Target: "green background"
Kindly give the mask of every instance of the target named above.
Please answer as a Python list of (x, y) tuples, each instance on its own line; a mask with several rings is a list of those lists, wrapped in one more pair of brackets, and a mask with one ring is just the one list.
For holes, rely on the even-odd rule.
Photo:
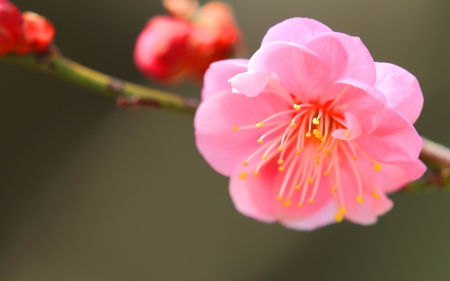
[[(277, 225), (267, 225), (244, 217), (234, 209), (227, 190), (228, 179), (216, 174), (199, 155), (194, 144), (192, 119), (171, 113), (146, 110), (133, 111), (116, 108), (113, 101), (51, 77), (15, 66), (0, 63), (0, 130), (0, 281), (149, 280), (450, 280), (450, 194), (442, 191), (392, 195), (396, 207), (373, 226), (365, 227), (345, 222), (310, 232), (296, 232)], [(315, 18), (337, 31), (362, 37), (376, 61), (392, 62), (407, 69), (418, 77), (425, 95), (425, 107), (416, 127), (420, 134), (450, 146), (450, 51), (450, 0), (347, 0), (343, 1), (325, 0), (304, 1), (232, 0), (251, 53), (255, 52), (268, 27), (289, 17), (300, 16)], [(56, 43), (65, 55), (94, 69), (135, 82), (155, 86), (140, 75), (133, 65), (132, 54), (135, 39), (148, 18), (163, 11), (158, 0), (80, 0), (76, 1), (32, 0), (15, 0), (21, 10), (31, 10), (47, 16), (57, 27)], [(198, 98), (200, 89), (193, 85), (185, 85), (172, 90)]]

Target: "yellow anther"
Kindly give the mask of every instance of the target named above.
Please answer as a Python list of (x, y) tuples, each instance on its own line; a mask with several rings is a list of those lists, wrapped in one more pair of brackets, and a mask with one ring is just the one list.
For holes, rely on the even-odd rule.
[(307, 134), (306, 132), (306, 137), (309, 137), (307, 138), (311, 137), (311, 133), (309, 131)]
[(284, 150), (284, 147), (283, 146), (279, 146), (278, 149), (280, 152)]
[(325, 149), (324, 152), (324, 154), (329, 154), (331, 152), (327, 149)]
[(320, 160), (316, 160), (316, 164), (319, 165), (320, 164)]
[(256, 141), (260, 144), (262, 144), (263, 143), (263, 139), (259, 139)]
[(318, 125), (320, 123), (319, 119), (315, 118), (313, 118), (313, 123), (314, 125)]
[(282, 201), (283, 199), (283, 198), (280, 194), (277, 198), (278, 201)]
[(380, 172), (382, 169), (382, 165), (380, 163), (376, 162), (373, 164), (373, 168), (376, 172)]
[(300, 190), (301, 188), (301, 186), (300, 185), (296, 185), (295, 188), (296, 190)]
[(290, 200), (286, 200), (285, 202), (284, 200), (284, 206), (286, 207), (290, 207), (292, 203)]
[(248, 162), (247, 161), (243, 161), (243, 166), (247, 166), (248, 164)]
[(337, 188), (335, 187), (333, 187), (332, 190), (333, 193), (336, 193), (337, 192)]
[(283, 172), (285, 169), (285, 167), (283, 166), (279, 166), (278, 169), (279, 172)]
[(358, 157), (355, 155), (352, 157), (354, 160), (357, 160)]
[(300, 208), (303, 206), (302, 202), (301, 204), (300, 202), (297, 206)]
[(339, 208), (339, 212), (343, 215), (341, 216), (345, 216), (347, 212), (346, 213), (346, 209), (345, 206), (342, 206)]
[(316, 129), (314, 129), (313, 132), (314, 135), (320, 134), (320, 131)]
[(243, 180), (247, 178), (247, 172), (243, 171), (244, 172), (241, 172), (238, 176), (239, 179)]
[(362, 204), (364, 201), (363, 197), (361, 195), (357, 195), (356, 198), (357, 203)]
[(296, 155), (300, 155), (301, 153), (302, 152), (298, 150), (297, 152), (296, 150)]
[(317, 155), (316, 154), (315, 159), (319, 159), (320, 157), (321, 156)]
[(293, 122), (289, 125), (292, 127), (293, 127), (297, 124)]
[(282, 159), (278, 159), (277, 163), (280, 165), (282, 165), (284, 162), (284, 160)]
[(344, 136), (347, 137), (348, 137), (349, 133), (349, 130), (345, 130), (344, 132)]
[(300, 110), (301, 108), (301, 106), (297, 104), (294, 104), (293, 108), (297, 110)]
[(239, 129), (239, 127), (237, 126), (233, 126), (232, 129), (234, 131), (238, 131)]
[(259, 172), (255, 171), (253, 174), (254, 177), (258, 177), (259, 176)]
[(308, 178), (307, 181), (309, 184), (313, 184), (314, 182), (315, 181), (311, 178)]
[(308, 201), (309, 204), (313, 204), (313, 202), (314, 202), (312, 198), (311, 197)]
[(266, 160), (268, 156), (265, 154), (262, 156), (262, 160)]
[(260, 122), (256, 124), (256, 127), (260, 128), (263, 127), (264, 123), (262, 122)]
[(343, 221), (343, 217), (341, 213), (339, 212), (338, 211), (335, 215), (335, 220), (337, 223), (341, 223)]
[(376, 199), (381, 199), (381, 195), (376, 191), (373, 191), (372, 196)]
[(327, 172), (326, 170), (324, 173), (324, 176), (328, 176), (329, 174), (328, 170)]

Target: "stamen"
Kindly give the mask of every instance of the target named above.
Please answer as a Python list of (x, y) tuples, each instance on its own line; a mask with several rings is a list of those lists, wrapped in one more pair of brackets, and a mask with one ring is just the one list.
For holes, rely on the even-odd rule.
[(349, 146), (353, 153), (352, 159), (353, 158), (355, 160), (357, 160), (357, 156), (354, 146), (352, 145), (352, 141), (346, 141), (346, 142)]
[(367, 159), (373, 163), (373, 167), (371, 168), (377, 172), (381, 172), (382, 168), (382, 165), (378, 162), (376, 161), (363, 150), (357, 142), (355, 142), (356, 145)]
[(321, 178), (320, 171), (322, 171), (322, 165), (316, 167), (315, 175), (316, 179), (310, 199), (311, 203), (313, 201), (316, 195)]
[(281, 111), (270, 116), (264, 120), (258, 123), (258, 124), (267, 122), (268, 121), (283, 115), (295, 113), (298, 111), (294, 109), (290, 109), (292, 110), (287, 110)]
[[(283, 195), (291, 177), (291, 175), (296, 165), (295, 164), (290, 165), (283, 180), (279, 193), (279, 196), (283, 196)], [(288, 158), (286, 162), (289, 163), (292, 159), (294, 155), (295, 154), (291, 153)], [(282, 167), (284, 171), (284, 168), (285, 167), (281, 166), (280, 165), (279, 169)]]
[(329, 109), (332, 109), (337, 102), (342, 96), (350, 87), (352, 85), (348, 84), (340, 93), (334, 100), (332, 103), (329, 107)]
[(312, 121), (314, 113), (314, 111), (312, 111), (309, 118), (308, 128), (308, 132), (306, 133), (306, 137), (309, 137), (307, 138), (311, 137), (311, 131)]
[(242, 172), (238, 175), (238, 177), (241, 181), (242, 180), (246, 179), (247, 177), (247, 172), (244, 171)]
[[(353, 161), (350, 161), (349, 161), (350, 165), (351, 166), (357, 182), (358, 188), (358, 196), (356, 197), (356, 201), (361, 204), (362, 202), (363, 204), (362, 193), (362, 185), (359, 171), (357, 169)], [(341, 145), (342, 149), (349, 160), (352, 159), (349, 153), (344, 145)]]
[(258, 142), (258, 143), (262, 143), (263, 142), (259, 142), (259, 140), (263, 140), (270, 135), (284, 127), (285, 127), (285, 123), (280, 123), (279, 125), (269, 130), (259, 138)]
[(382, 168), (382, 165), (380, 163), (376, 162), (373, 164), (373, 169), (377, 172), (381, 172)]

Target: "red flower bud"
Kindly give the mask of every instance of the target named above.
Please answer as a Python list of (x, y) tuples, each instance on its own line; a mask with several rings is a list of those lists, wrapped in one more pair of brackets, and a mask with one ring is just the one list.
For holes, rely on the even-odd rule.
[(0, 55), (4, 55), (12, 51), (19, 42), (20, 42), (21, 38), (22, 25), (23, 21), (22, 19), (20, 10), (13, 4), (6, 0), (0, 0)]
[(168, 16), (158, 16), (149, 21), (139, 36), (136, 43), (134, 55), (135, 65), (146, 75), (162, 82), (173, 82), (184, 76), (189, 57), (192, 53), (192, 49), (190, 39), (191, 31), (191, 27), (189, 23), (183, 20)]
[[(211, 2), (195, 12), (195, 21), (184, 20), (181, 15), (171, 11), (175, 16), (161, 16), (151, 19), (139, 36), (136, 43), (134, 56), (137, 67), (148, 77), (167, 83), (177, 82), (189, 75), (196, 80), (201, 81), (206, 70), (212, 62), (228, 58), (234, 54), (235, 48), (241, 38), (240, 31), (235, 23), (231, 7), (224, 3), (218, 2)], [(166, 8), (171, 7), (174, 11), (177, 4), (196, 3), (196, 1), (178, 0), (165, 1)], [(182, 6), (179, 11), (185, 11), (186, 6)]]
[(25, 54), (31, 52), (45, 52), (50, 46), (52, 44), (55, 33), (54, 25), (44, 17), (34, 13), (30, 12), (24, 12), (23, 15), (24, 24), (23, 27), (23, 35), (21, 44), (16, 48), (16, 52), (20, 54)]

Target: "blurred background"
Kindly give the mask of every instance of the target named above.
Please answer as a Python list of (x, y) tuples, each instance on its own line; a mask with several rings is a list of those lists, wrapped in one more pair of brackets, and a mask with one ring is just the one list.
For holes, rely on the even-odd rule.
[[(371, 228), (345, 222), (310, 232), (296, 232), (277, 225), (267, 225), (242, 216), (234, 209), (227, 190), (228, 180), (214, 172), (199, 155), (194, 143), (192, 118), (170, 113), (143, 109), (134, 111), (116, 108), (114, 101), (48, 76), (13, 65), (0, 63), (0, 85), (3, 98), (0, 110), (0, 280), (16, 281), (93, 280), (360, 280), (450, 280), (450, 194), (442, 191), (392, 195), (396, 207)], [(444, 0), (338, 0), (229, 0), (235, 9), (237, 19), (246, 38), (250, 54), (255, 51), (268, 28), (285, 19), (296, 16), (315, 18), (337, 31), (361, 37), (376, 61), (392, 62), (407, 69), (418, 77), (425, 95), (425, 106), (416, 127), (420, 134), (450, 146), (450, 110), (450, 38), (448, 32), (450, 24), (450, 1)], [(56, 43), (66, 56), (97, 70), (138, 83), (156, 86), (142, 76), (133, 66), (132, 55), (135, 40), (148, 18), (164, 12), (159, 0), (80, 0), (76, 1), (32, 0), (12, 0), (23, 10), (34, 11), (49, 18), (57, 28)], [(186, 84), (171, 90), (199, 98), (199, 87)]]

